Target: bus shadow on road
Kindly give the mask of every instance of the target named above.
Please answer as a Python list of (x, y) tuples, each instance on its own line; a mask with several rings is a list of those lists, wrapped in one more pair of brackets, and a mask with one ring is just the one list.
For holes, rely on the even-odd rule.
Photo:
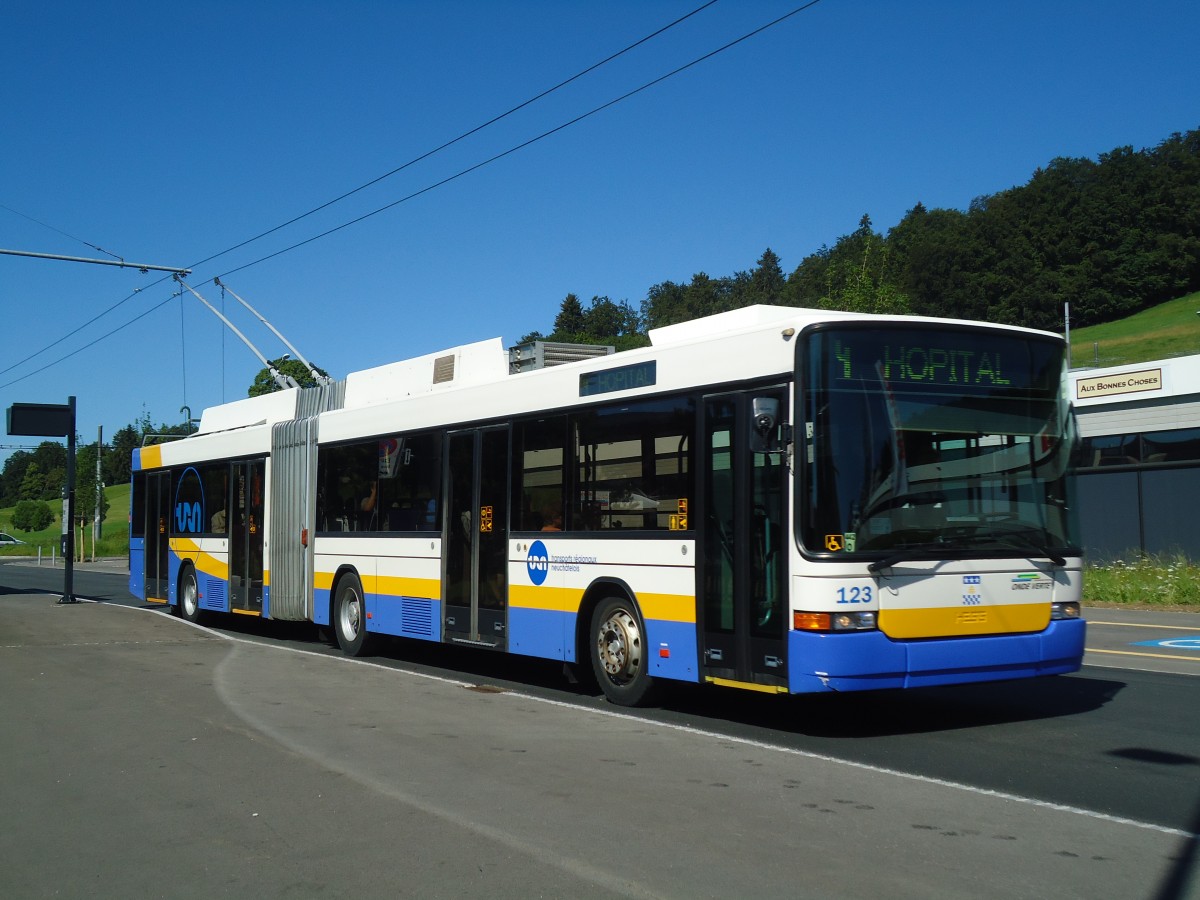
[[(1118, 679), (1074, 675), (919, 689), (781, 696), (714, 686), (666, 682), (656, 706), (640, 714), (697, 725), (708, 721), (714, 728), (725, 724), (836, 739), (927, 733), (1077, 715), (1104, 707), (1126, 686)], [(613, 709), (595, 686), (573, 676), (578, 670), (558, 662), (402, 638), (382, 638), (371, 659), (379, 664), (462, 681), (467, 685), (523, 692), (582, 705)], [(224, 616), (210, 624), (247, 639), (278, 642), (340, 657), (341, 653), (321, 629), (309, 623), (269, 621), (256, 618)]]
[(21, 588), (9, 586), (0, 583), (0, 596), (34, 595), (51, 596), (56, 599), (59, 595), (40, 588)]
[(1053, 677), (930, 688), (781, 697), (746, 695), (736, 691), (704, 687), (673, 692), (667, 708), (680, 713), (718, 718), (743, 724), (817, 737), (838, 739), (878, 737), (966, 729), (1071, 716), (1099, 709), (1113, 700), (1126, 684), (1119, 680), (1075, 676)]

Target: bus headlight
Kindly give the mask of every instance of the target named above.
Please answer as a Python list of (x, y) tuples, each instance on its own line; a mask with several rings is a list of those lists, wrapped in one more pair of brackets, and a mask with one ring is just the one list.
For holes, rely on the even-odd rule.
[(876, 612), (841, 612), (837, 613), (793, 611), (793, 626), (795, 630), (826, 632), (837, 632), (871, 630), (877, 627)]
[(833, 631), (851, 631), (872, 630), (876, 628), (876, 612), (854, 612), (852, 613), (837, 613), (832, 616)]
[(1081, 615), (1080, 606), (1078, 602), (1055, 602), (1051, 604), (1051, 620), (1066, 620), (1079, 619)]

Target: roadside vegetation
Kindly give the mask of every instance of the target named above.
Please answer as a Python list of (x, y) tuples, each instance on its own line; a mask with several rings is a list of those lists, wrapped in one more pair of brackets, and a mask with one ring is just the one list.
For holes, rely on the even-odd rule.
[[(100, 557), (128, 557), (128, 514), (131, 485), (126, 483), (106, 488), (107, 510), (101, 524), (101, 539), (93, 546), (90, 515), (84, 538), (85, 558)], [(25, 556), (37, 556), (40, 547), (43, 558), (60, 555), (61, 527), (61, 500), (50, 504), (53, 514), (52, 522), (40, 530), (24, 531), (13, 526), (13, 518), (16, 507), (0, 508), (0, 530), (24, 541), (25, 545), (0, 548), (0, 557)], [(76, 531), (77, 555), (79, 537)]]
[(1089, 606), (1138, 608), (1166, 610), (1200, 611), (1200, 566), (1182, 556), (1170, 557), (1146, 556), (1114, 561), (1107, 564), (1088, 564), (1084, 576), (1084, 603)]
[(1071, 329), (1071, 361), (1073, 367), (1091, 367), (1129, 364), (1200, 353), (1200, 291), (1151, 308), (1122, 319), (1081, 329)]

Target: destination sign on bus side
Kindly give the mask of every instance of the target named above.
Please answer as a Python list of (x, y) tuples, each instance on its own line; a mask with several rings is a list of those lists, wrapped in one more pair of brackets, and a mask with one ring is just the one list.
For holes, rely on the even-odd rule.
[(869, 360), (872, 368), (875, 360), (870, 357), (878, 356), (884, 380), (894, 382), (937, 384), (976, 384), (1011, 385), (1011, 380), (1004, 375), (1001, 352), (938, 346), (877, 345), (856, 356), (854, 345), (844, 340), (835, 341), (835, 356), (841, 364), (841, 379), (856, 379), (865, 377), (861, 366)]
[(656, 361), (650, 361), (580, 374), (579, 393), (580, 397), (648, 387), (656, 384)]

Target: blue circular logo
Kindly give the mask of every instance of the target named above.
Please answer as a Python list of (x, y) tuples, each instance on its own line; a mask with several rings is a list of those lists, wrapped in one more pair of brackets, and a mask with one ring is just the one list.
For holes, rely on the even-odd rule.
[(549, 557), (547, 549), (543, 542), (539, 540), (530, 545), (527, 557), (527, 569), (531, 582), (535, 585), (542, 585), (546, 579), (549, 571)]
[(184, 534), (199, 534), (206, 531), (203, 484), (195, 467), (188, 467), (183, 473), (177, 486), (174, 515), (174, 532)]

